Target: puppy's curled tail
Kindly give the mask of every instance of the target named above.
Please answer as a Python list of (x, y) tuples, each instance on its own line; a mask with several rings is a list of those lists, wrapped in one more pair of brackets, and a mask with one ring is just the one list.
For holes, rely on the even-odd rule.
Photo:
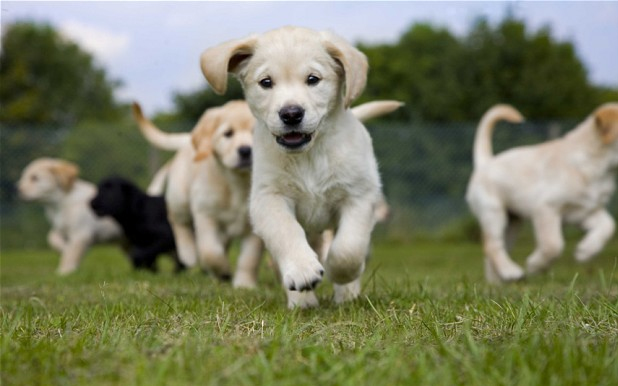
[(162, 196), (165, 192), (165, 186), (169, 172), (171, 161), (168, 161), (156, 172), (147, 188), (146, 193), (151, 196)]
[(513, 123), (519, 123), (523, 122), (524, 118), (514, 107), (506, 104), (499, 104), (490, 108), (482, 117), (476, 132), (473, 150), (473, 157), (474, 167), (477, 168), (483, 165), (493, 157), (492, 138), (493, 131), (495, 126), (499, 121), (504, 120)]
[(191, 137), (190, 133), (166, 133), (162, 131), (143, 115), (142, 109), (138, 103), (134, 102), (132, 106), (133, 114), (143, 136), (154, 146), (163, 150), (174, 151), (189, 145), (191, 144)]
[(383, 100), (381, 101), (375, 101), (369, 102), (356, 106), (351, 109), (352, 113), (362, 122), (393, 112), (405, 104), (399, 101), (391, 100)]

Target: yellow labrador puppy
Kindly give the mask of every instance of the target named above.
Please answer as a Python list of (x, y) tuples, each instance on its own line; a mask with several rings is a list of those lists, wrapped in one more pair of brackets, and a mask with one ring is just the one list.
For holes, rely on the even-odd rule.
[[(225, 255), (230, 239), (240, 236), (243, 240), (233, 283), (237, 287), (254, 288), (257, 283), (257, 273), (263, 250), (262, 242), (249, 230), (248, 204), (253, 125), (255, 121), (245, 101), (232, 101), (221, 107), (207, 110), (191, 133), (166, 133), (157, 128), (152, 122), (145, 118), (138, 103), (133, 104), (134, 115), (142, 133), (150, 143), (161, 149), (178, 151), (167, 167), (168, 184), (166, 199), (180, 258), (185, 264), (192, 266), (199, 262), (203, 268), (212, 271), (222, 278), (230, 277), (229, 264)], [(403, 104), (396, 101), (373, 101), (356, 107), (352, 110), (360, 119), (367, 120), (392, 112)], [(389, 208), (383, 200), (380, 208), (385, 214)]]
[(47, 239), (50, 246), (61, 253), (61, 260), (56, 272), (60, 274), (69, 274), (77, 269), (83, 256), (91, 245), (102, 242), (119, 241), (123, 239), (123, 233), (119, 225), (111, 218), (98, 218), (90, 207), (89, 202), (96, 194), (96, 185), (78, 178), (79, 168), (74, 164), (64, 160), (51, 158), (40, 158), (31, 162), (23, 171), (18, 186), (20, 197), (27, 201), (34, 201), (42, 203), (51, 226)]
[(562, 252), (564, 243), (561, 227), (563, 222), (578, 224), (587, 233), (575, 250), (575, 258), (581, 262), (587, 261), (600, 251), (613, 234), (615, 226), (613, 219), (605, 208), (615, 188), (618, 159), (618, 103), (608, 103), (598, 108), (583, 122), (565, 136), (542, 144), (511, 149), (496, 156), (492, 155), (491, 136), (495, 123), (500, 120), (519, 122), (523, 119), (517, 110), (507, 105), (495, 105), (483, 117), (478, 128), (474, 144), (474, 169), (467, 191), (467, 200), (482, 229), (485, 258), (485, 274), (488, 282), (501, 282), (521, 279), (524, 275), (524, 270), (509, 258), (505, 239), (512, 235), (516, 221), (509, 221), (518, 217), (531, 218), (538, 247), (527, 257), (526, 266), (528, 272), (534, 273), (544, 269)]
[[(325, 272), (334, 284), (336, 303), (356, 298), (360, 292), (360, 277), (364, 270), (372, 231), (376, 219), (374, 212), (382, 200), (381, 183), (370, 137), (364, 126), (349, 108), (352, 102), (364, 90), (368, 67), (366, 56), (335, 34), (294, 27), (285, 27), (267, 33), (227, 42), (206, 50), (201, 57), (202, 71), (215, 92), (225, 93), (229, 71), (235, 74), (243, 86), (246, 100), (257, 120), (254, 137), (254, 162), (250, 198), (250, 213), (254, 231), (262, 238), (278, 265), (284, 286), (288, 290), (288, 307), (309, 307), (319, 304), (313, 291)], [(317, 256), (321, 250), (322, 232), (329, 229), (336, 231), (327, 256)]]
[(235, 287), (254, 288), (257, 283), (257, 273), (263, 250), (262, 242), (251, 230), (248, 218), (248, 207), (247, 200), (250, 182), (250, 173), (253, 155), (252, 148), (254, 119), (245, 101), (231, 101), (220, 107), (208, 109), (202, 116), (191, 133), (169, 134), (161, 131), (143, 116), (140, 106), (134, 103), (134, 115), (144, 136), (155, 146), (168, 150), (178, 150), (169, 166), (167, 187), (165, 194), (169, 217), (173, 229), (180, 260), (188, 266), (199, 264), (201, 268), (211, 272), (221, 279), (226, 280), (232, 277), (227, 251), (232, 239), (238, 237), (242, 238), (241, 249), (233, 282)]

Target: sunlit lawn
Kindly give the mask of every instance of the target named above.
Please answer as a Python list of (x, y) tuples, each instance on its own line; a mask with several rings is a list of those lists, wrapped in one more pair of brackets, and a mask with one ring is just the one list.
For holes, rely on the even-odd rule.
[[(160, 275), (133, 272), (120, 252), (112, 247), (97, 247), (89, 253), (78, 273), (62, 279), (53, 274), (58, 257), (48, 250), (4, 251), (1, 258), (2, 385), (413, 385), (618, 385), (618, 241), (614, 240), (598, 258), (586, 267), (574, 263), (569, 250), (549, 273), (520, 283), (494, 288), (483, 283), (480, 245), (468, 243), (417, 242), (409, 244), (377, 243), (366, 273), (362, 298), (340, 307), (330, 302), (331, 287), (323, 283), (319, 289), (321, 308), (294, 312), (285, 308), (285, 297), (267, 263), (262, 266), (260, 290), (240, 292), (197, 271), (174, 275), (168, 262)], [(528, 243), (514, 251), (520, 261), (532, 245)]]

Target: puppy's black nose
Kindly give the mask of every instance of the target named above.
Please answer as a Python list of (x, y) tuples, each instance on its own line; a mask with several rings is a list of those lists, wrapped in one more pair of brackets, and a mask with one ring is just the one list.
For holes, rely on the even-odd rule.
[(240, 146), (242, 147), (238, 148), (238, 152), (239, 156), (243, 159), (249, 159), (251, 158), (252, 150), (250, 146)]
[(301, 106), (295, 105), (286, 106), (279, 110), (279, 116), (282, 121), (287, 125), (296, 125), (300, 123), (303, 119), (305, 110)]

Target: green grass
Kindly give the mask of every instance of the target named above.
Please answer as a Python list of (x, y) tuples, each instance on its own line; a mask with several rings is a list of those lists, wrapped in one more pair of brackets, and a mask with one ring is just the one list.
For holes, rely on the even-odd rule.
[[(484, 284), (479, 244), (423, 242), (408, 244), (377, 244), (365, 275), (363, 296), (355, 302), (338, 307), (329, 300), (333, 289), (325, 282), (319, 287), (320, 309), (287, 311), (283, 292), (266, 264), (262, 269), (260, 290), (239, 292), (196, 271), (174, 276), (168, 263), (159, 275), (133, 272), (121, 254), (111, 246), (92, 249), (77, 274), (60, 279), (53, 274), (58, 256), (47, 250), (3, 251), (1, 258), (1, 385), (423, 385), (618, 385), (618, 241), (614, 240), (594, 262), (583, 267), (574, 263), (568, 252), (548, 273), (517, 284), (495, 287)], [(515, 251), (520, 261), (530, 244), (521, 246)]]

